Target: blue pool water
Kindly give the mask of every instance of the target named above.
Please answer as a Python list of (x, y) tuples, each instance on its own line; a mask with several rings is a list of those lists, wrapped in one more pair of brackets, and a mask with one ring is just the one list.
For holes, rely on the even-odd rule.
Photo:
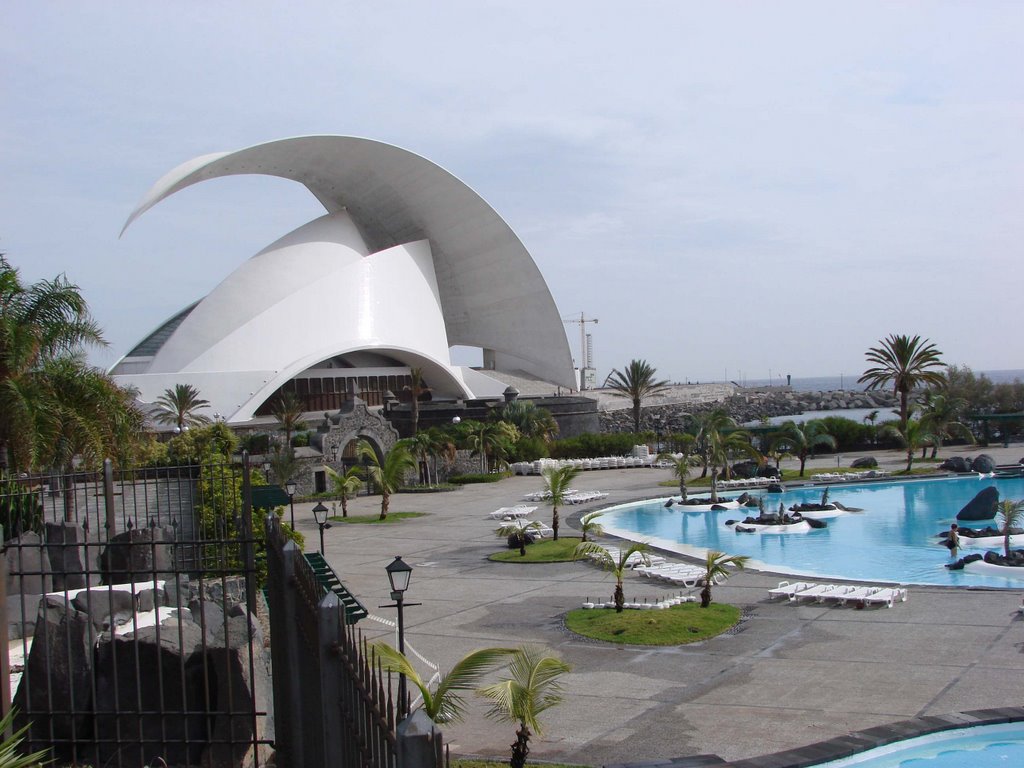
[(958, 729), (902, 741), (839, 760), (821, 764), (815, 768), (1010, 768), (1024, 765), (1024, 723), (1009, 723)]
[[(841, 485), (830, 487), (830, 500), (865, 511), (828, 520), (828, 527), (803, 534), (751, 534), (735, 532), (724, 522), (758, 514), (756, 509), (709, 512), (686, 512), (664, 507), (664, 499), (611, 508), (601, 520), (606, 532), (687, 553), (704, 548), (751, 556), (756, 567), (810, 576), (922, 584), (1024, 588), (1024, 573), (1017, 578), (950, 570), (943, 566), (951, 561), (948, 550), (938, 544), (936, 536), (955, 522), (956, 514), (983, 488), (995, 485), (1002, 499), (1024, 499), (1024, 478), (996, 479), (961, 478)], [(821, 501), (822, 487), (788, 490), (781, 495), (754, 491), (751, 496), (765, 495), (766, 510), (777, 510), (780, 500), (788, 507), (796, 503)], [(997, 521), (966, 525), (999, 527)], [(960, 555), (986, 550), (961, 548)]]

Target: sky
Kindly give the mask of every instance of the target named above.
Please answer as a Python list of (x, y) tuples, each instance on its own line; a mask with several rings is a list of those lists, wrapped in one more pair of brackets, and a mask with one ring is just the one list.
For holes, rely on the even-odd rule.
[[(324, 212), (303, 186), (275, 178), (251, 176), (205, 182), (162, 202), (118, 238), (123, 222), (152, 184), (171, 168), (196, 156), (303, 134), (352, 134), (398, 145), (436, 162), (472, 187), (504, 217), (532, 253), (564, 318), (588, 316), (598, 380), (637, 357), (674, 382), (855, 375), (865, 370), (864, 352), (891, 333), (919, 334), (935, 343), (946, 361), (979, 370), (1024, 369), (1020, 316), (1024, 231), (1024, 4), (1017, 2), (519, 2), (77, 3), (13, 0), (0, 8), (0, 173), (0, 248), (28, 282), (63, 274), (80, 286), (110, 345), (90, 358), (106, 368), (173, 313), (204, 295), (261, 247)], [(579, 357), (579, 325), (565, 324), (570, 348)]]

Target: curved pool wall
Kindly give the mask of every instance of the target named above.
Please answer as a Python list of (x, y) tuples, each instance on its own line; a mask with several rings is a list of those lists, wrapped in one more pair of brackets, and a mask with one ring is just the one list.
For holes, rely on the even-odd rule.
[[(829, 499), (865, 511), (828, 520), (828, 527), (801, 534), (759, 534), (737, 533), (724, 522), (758, 514), (756, 508), (710, 512), (687, 512), (663, 506), (668, 497), (607, 508), (601, 522), (606, 533), (624, 538), (645, 541), (658, 548), (701, 557), (707, 548), (751, 557), (750, 567), (808, 577), (952, 586), (1024, 589), (1024, 571), (1007, 568), (1005, 574), (946, 569), (945, 564), (952, 562), (947, 549), (939, 544), (938, 534), (949, 529), (959, 511), (983, 488), (994, 485), (1002, 499), (1024, 499), (1024, 478), (997, 478), (964, 477), (829, 485)], [(752, 497), (764, 496), (766, 511), (776, 510), (781, 500), (785, 505), (821, 501), (823, 486), (806, 486), (774, 495), (762, 490), (749, 491)], [(998, 526), (997, 521), (959, 524), (973, 527)], [(960, 556), (985, 550), (961, 549)], [(721, 495), (735, 496), (739, 491)]]
[[(938, 716), (925, 716), (874, 727), (795, 749), (729, 762), (712, 755), (689, 756), (658, 762), (659, 768), (804, 768), (959, 768), (966, 766), (973, 768), (1006, 768), (1024, 764), (1018, 756), (1024, 753), (1024, 708), (1002, 708), (961, 712)], [(630, 764), (635, 766), (652, 764)]]

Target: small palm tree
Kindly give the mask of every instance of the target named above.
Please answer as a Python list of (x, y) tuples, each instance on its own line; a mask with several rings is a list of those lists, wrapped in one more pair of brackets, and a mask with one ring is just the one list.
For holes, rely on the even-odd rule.
[(529, 741), (532, 733), (542, 734), (543, 730), (539, 718), (540, 714), (562, 702), (562, 688), (559, 677), (571, 670), (570, 666), (556, 657), (548, 655), (539, 649), (521, 648), (512, 655), (508, 667), (509, 676), (501, 681), (485, 687), (477, 693), (491, 701), (492, 705), (486, 716), (497, 721), (517, 724), (516, 741), (511, 746), (510, 768), (524, 768), (529, 752)]
[(800, 461), (800, 469), (799, 476), (803, 478), (807, 458), (812, 455), (816, 447), (827, 447), (834, 450), (837, 444), (835, 438), (828, 433), (825, 424), (820, 420), (810, 420), (801, 425), (791, 421), (785, 422), (778, 431), (771, 436), (770, 441), (773, 448), (791, 452), (797, 455)]
[(285, 447), (287, 452), (292, 453), (291, 438), (294, 433), (305, 427), (302, 417), (304, 409), (302, 400), (294, 392), (284, 391), (278, 397), (273, 406), (273, 415), (279, 425), (279, 431), (285, 432)]
[(581, 541), (584, 543), (588, 541), (588, 536), (599, 536), (603, 535), (604, 531), (603, 527), (597, 519), (605, 514), (603, 511), (595, 511), (582, 516), (580, 519), (580, 524), (582, 536)]
[(527, 535), (532, 531), (540, 531), (543, 525), (538, 521), (525, 522), (520, 520), (516, 520), (500, 527), (497, 531), (497, 536), (502, 537), (515, 537), (518, 543), (521, 557), (526, 555), (526, 546), (528, 542)]
[(278, 446), (274, 446), (274, 449), (268, 458), (270, 465), (270, 473), (276, 484), (283, 487), (295, 474), (298, 467), (298, 463), (290, 447), (283, 449)]
[(206, 424), (210, 422), (210, 417), (195, 412), (210, 406), (209, 401), (201, 398), (197, 389), (192, 384), (178, 384), (166, 390), (156, 399), (155, 404), (160, 408), (155, 417), (157, 422), (163, 424), (175, 424), (178, 431), (183, 431), (188, 427)]
[(26, 754), (23, 743), (28, 733), (30, 723), (15, 731), (14, 724), (17, 717), (17, 710), (12, 707), (0, 720), (0, 767), (5, 768), (39, 768), (53, 761), (47, 759), (50, 749), (46, 749), (32, 753)]
[(921, 386), (941, 386), (946, 382), (942, 370), (947, 365), (941, 361), (941, 353), (929, 340), (916, 336), (891, 334), (878, 347), (870, 348), (866, 354), (867, 361), (876, 365), (866, 370), (857, 382), (867, 384), (867, 390), (883, 388), (891, 384), (900, 401), (900, 427), (905, 430), (910, 414), (910, 392)]
[(625, 574), (629, 570), (631, 559), (634, 554), (639, 554), (644, 565), (650, 565), (650, 559), (648, 554), (649, 548), (644, 542), (634, 542), (624, 549), (620, 549), (613, 553), (606, 548), (594, 542), (581, 542), (574, 551), (574, 560), (583, 557), (591, 557), (602, 568), (612, 574), (616, 581), (616, 585), (613, 597), (616, 612), (622, 612), (624, 608), (624, 582)]
[(1004, 499), (999, 502), (997, 508), (1002, 524), (1004, 539), (1004, 551), (1005, 557), (1010, 558), (1011, 546), (1010, 538), (1012, 529), (1019, 527), (1024, 520), (1024, 500), (1012, 501), (1014, 500)]
[(551, 526), (553, 530), (553, 540), (557, 541), (559, 537), (559, 506), (563, 506), (572, 482), (581, 470), (570, 466), (563, 467), (548, 467), (544, 469), (542, 474), (545, 484), (545, 489), (548, 496), (547, 501), (552, 507), (552, 519)]
[(966, 402), (963, 398), (937, 393), (926, 392), (921, 402), (921, 417), (934, 439), (932, 443), (932, 458), (936, 459), (938, 451), (942, 448), (943, 441), (953, 437), (961, 437), (971, 444), (975, 443), (974, 435), (967, 425), (960, 421), (960, 417), (966, 407)]
[(466, 709), (466, 703), (462, 693), (476, 688), (483, 676), (498, 666), (508, 657), (516, 653), (515, 649), (494, 647), (477, 650), (460, 659), (447, 674), (441, 677), (435, 688), (431, 690), (429, 681), (424, 681), (406, 656), (399, 651), (384, 643), (373, 643), (370, 647), (380, 661), (382, 669), (404, 675), (419, 690), (422, 701), (421, 708), (432, 722), (439, 724), (456, 723), (463, 719)]
[(683, 501), (686, 501), (687, 497), (686, 479), (693, 465), (694, 457), (685, 452), (681, 454), (662, 453), (657, 456), (657, 461), (668, 464), (673, 476), (679, 480), (679, 491)]
[(371, 480), (380, 491), (382, 499), (379, 520), (386, 520), (389, 507), (390, 497), (402, 484), (407, 473), (415, 470), (417, 463), (415, 458), (403, 441), (398, 441), (381, 461), (372, 446), (364, 439), (357, 444), (357, 456), (367, 460), (367, 471)]
[(356, 496), (362, 484), (363, 480), (360, 467), (356, 466), (351, 467), (342, 474), (332, 468), (325, 465), (323, 469), (334, 485), (334, 491), (341, 496), (342, 518), (348, 518), (347, 500)]
[(907, 458), (906, 472), (911, 472), (913, 464), (914, 454), (918, 448), (930, 445), (935, 439), (929, 430), (927, 424), (918, 419), (909, 419), (904, 425), (896, 425), (890, 424), (883, 429), (882, 435), (893, 438), (904, 447)]
[(613, 396), (627, 398), (632, 401), (632, 406), (634, 426), (634, 433), (640, 433), (641, 408), (643, 399), (666, 391), (669, 387), (669, 381), (656, 379), (656, 369), (644, 360), (633, 359), (623, 371), (613, 369), (606, 382), (606, 386), (611, 387)]
[(708, 607), (712, 601), (712, 584), (727, 579), (732, 574), (728, 566), (733, 566), (742, 571), (750, 558), (746, 556), (730, 555), (719, 551), (709, 550), (706, 556), (704, 583), (700, 594), (702, 608)]

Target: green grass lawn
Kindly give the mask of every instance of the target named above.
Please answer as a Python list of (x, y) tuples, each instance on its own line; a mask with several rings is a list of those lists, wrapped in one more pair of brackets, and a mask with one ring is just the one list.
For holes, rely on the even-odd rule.
[(419, 512), (389, 512), (385, 520), (380, 520), (379, 512), (367, 515), (350, 515), (347, 517), (337, 516), (333, 516), (328, 519), (332, 522), (351, 524), (389, 524), (396, 523), (406, 520), (426, 516), (427, 513)]
[(547, 539), (526, 546), (526, 555), (521, 557), (519, 549), (507, 549), (491, 555), (488, 560), (498, 562), (504, 562), (525, 564), (530, 563), (547, 563), (572, 561), (575, 548), (582, 540), (578, 537), (570, 537), (560, 536), (558, 541)]
[(576, 609), (566, 614), (565, 623), (570, 630), (583, 636), (608, 642), (636, 645), (664, 646), (685, 644), (703, 640), (719, 635), (737, 624), (740, 618), (740, 610), (734, 606), (720, 603), (713, 603), (706, 609), (700, 608), (699, 603), (686, 603), (663, 610), (625, 610), (620, 614), (611, 609)]

